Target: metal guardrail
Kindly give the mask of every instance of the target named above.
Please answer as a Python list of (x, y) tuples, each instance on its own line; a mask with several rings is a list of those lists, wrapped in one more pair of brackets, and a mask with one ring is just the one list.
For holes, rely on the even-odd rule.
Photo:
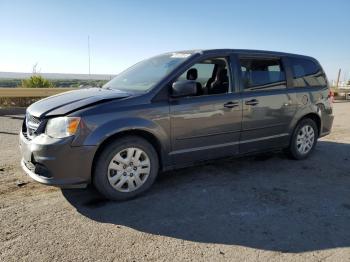
[(338, 93), (338, 97), (342, 98), (342, 97), (346, 100), (350, 100), (350, 88), (345, 88), (339, 87), (341, 88), (334, 88), (332, 89), (333, 91)]
[(350, 91), (350, 87), (348, 88), (341, 87), (337, 88), (333, 88), (333, 90), (343, 92), (349, 92)]
[(0, 88), (0, 98), (3, 97), (46, 97), (64, 92), (73, 90), (77, 90), (77, 88)]

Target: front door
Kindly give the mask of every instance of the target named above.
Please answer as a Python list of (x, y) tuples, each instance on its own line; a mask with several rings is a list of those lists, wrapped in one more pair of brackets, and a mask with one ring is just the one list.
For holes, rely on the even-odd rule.
[(181, 76), (180, 79), (186, 78), (190, 80), (196, 80), (198, 93), (196, 96), (186, 97), (171, 99), (170, 104), (171, 129), (172, 133), (172, 150), (170, 154), (175, 165), (176, 164), (187, 163), (230, 155), (238, 153), (242, 114), (242, 105), (239, 93), (232, 92), (232, 79), (230, 75), (230, 68), (227, 58), (211, 58), (194, 65)]

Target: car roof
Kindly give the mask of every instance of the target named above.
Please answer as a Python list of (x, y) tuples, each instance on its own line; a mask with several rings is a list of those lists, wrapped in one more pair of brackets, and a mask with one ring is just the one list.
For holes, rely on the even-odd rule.
[(225, 54), (223, 53), (228, 53), (232, 52), (233, 53), (237, 53), (247, 55), (262, 55), (287, 56), (300, 57), (315, 60), (314, 58), (309, 56), (290, 53), (285, 52), (273, 51), (262, 50), (246, 49), (198, 49), (196, 50), (185, 50), (174, 52), (175, 53), (187, 53), (196, 54), (194, 53), (202, 54), (206, 54), (211, 55), (209, 54), (217, 55), (215, 54), (220, 55), (220, 53)]

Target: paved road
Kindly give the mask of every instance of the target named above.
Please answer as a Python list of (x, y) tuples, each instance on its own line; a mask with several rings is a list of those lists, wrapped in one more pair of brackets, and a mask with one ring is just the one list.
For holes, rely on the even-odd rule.
[(300, 161), (290, 160), (280, 153), (243, 158), (222, 160), (202, 166), (173, 171), (162, 175), (149, 193), (137, 199), (123, 203), (109, 202), (101, 198), (93, 189), (83, 190), (64, 190), (40, 185), (27, 178), (18, 166), (19, 155), (16, 135), (21, 125), (22, 115), (9, 114), (0, 116), (0, 261), (99, 261), (138, 261), (143, 260), (156, 261), (223, 261), (350, 261), (350, 103), (335, 103), (336, 116), (333, 133), (320, 141), (311, 159)]

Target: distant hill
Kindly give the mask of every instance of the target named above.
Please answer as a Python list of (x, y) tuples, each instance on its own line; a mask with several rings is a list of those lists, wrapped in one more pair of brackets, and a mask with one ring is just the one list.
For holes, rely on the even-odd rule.
[[(96, 86), (102, 86), (107, 82), (115, 76), (111, 75), (95, 74), (90, 75), (86, 74), (70, 74), (48, 73), (40, 73), (44, 78), (49, 79), (53, 83), (54, 87), (73, 87)], [(32, 73), (3, 72), (0, 72), (0, 88), (14, 88), (20, 86), (22, 80), (31, 77)]]
[[(51, 73), (41, 73), (39, 74), (48, 79), (55, 79), (59, 80), (60, 79), (69, 80), (73, 79), (84, 80), (108, 80), (112, 79), (115, 75), (97, 74), (90, 74), (92, 75), (84, 74), (71, 74)], [(0, 79), (24, 79), (29, 77), (33, 74), (31, 73), (11, 72), (0, 72)]]

